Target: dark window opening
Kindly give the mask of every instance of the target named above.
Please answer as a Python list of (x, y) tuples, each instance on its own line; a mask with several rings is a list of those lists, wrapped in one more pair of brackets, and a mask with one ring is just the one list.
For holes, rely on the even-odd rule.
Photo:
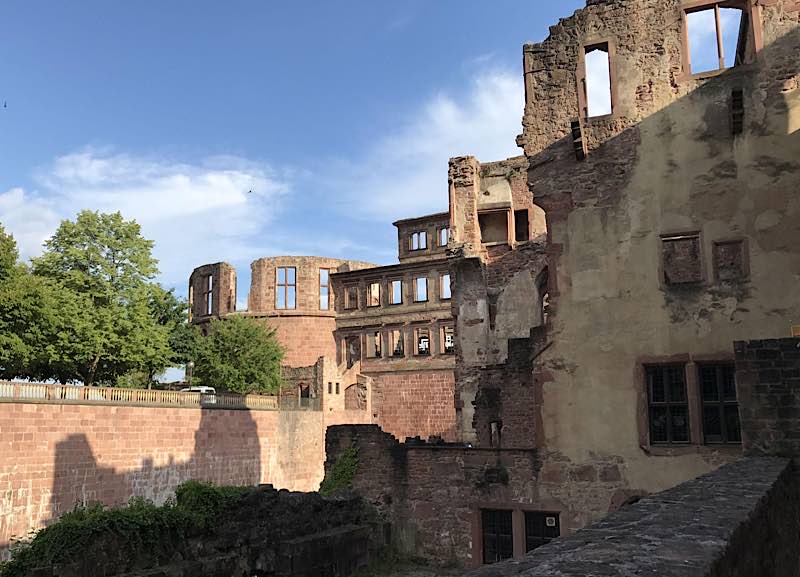
[(530, 237), (529, 232), (529, 224), (528, 209), (518, 210), (514, 212), (515, 222), (515, 238), (517, 242), (523, 242), (528, 241)]
[(361, 351), (360, 336), (354, 336), (352, 337), (347, 337), (345, 342), (346, 344), (346, 361), (348, 369), (353, 367), (355, 363), (361, 360)]
[(525, 512), (525, 521), (526, 553), (548, 543), (554, 539), (560, 537), (560, 523), (559, 514), (555, 513), (531, 512)]
[(333, 384), (332, 382), (328, 382), (328, 394), (332, 394)]
[(585, 69), (584, 92), (586, 105), (585, 116), (588, 118), (607, 115), (612, 113), (611, 70), (609, 47), (607, 43), (585, 47)]
[(485, 564), (491, 564), (513, 557), (513, 534), (512, 511), (504, 510), (484, 510), (481, 512), (483, 547), (483, 560)]
[(703, 432), (705, 443), (741, 443), (741, 438), (738, 404), (735, 381), (735, 367), (733, 363), (699, 364), (699, 375), (701, 391)]
[(347, 310), (353, 310), (358, 308), (358, 286), (349, 286), (345, 288), (345, 299), (344, 308)]
[(721, 70), (742, 64), (747, 56), (749, 13), (740, 8), (724, 6), (725, 3), (709, 3), (711, 4), (686, 13), (686, 20), (690, 69), (692, 74)]
[(335, 394), (338, 395), (340, 394), (340, 384), (341, 383), (337, 382), (335, 384)]
[(498, 243), (508, 243), (508, 213), (505, 211), (495, 211), (480, 214), (478, 215), (481, 238), (481, 242), (485, 244)]
[(649, 410), (650, 440), (651, 444), (675, 444), (688, 443), (690, 439), (687, 392), (685, 378), (685, 365), (652, 365), (646, 367), (646, 375)]

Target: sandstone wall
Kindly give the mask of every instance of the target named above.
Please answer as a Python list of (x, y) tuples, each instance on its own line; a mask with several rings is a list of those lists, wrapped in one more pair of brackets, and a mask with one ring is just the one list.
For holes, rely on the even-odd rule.
[(108, 505), (125, 504), (131, 496), (142, 496), (162, 503), (178, 484), (189, 479), (200, 479), (222, 484), (247, 485), (270, 483), (277, 487), (303, 491), (316, 491), (323, 477), (325, 427), (329, 423), (368, 422), (366, 411), (242, 411), (202, 409), (72, 405), (0, 402), (0, 549), (14, 536), (21, 536), (72, 509), (76, 503), (102, 502)]

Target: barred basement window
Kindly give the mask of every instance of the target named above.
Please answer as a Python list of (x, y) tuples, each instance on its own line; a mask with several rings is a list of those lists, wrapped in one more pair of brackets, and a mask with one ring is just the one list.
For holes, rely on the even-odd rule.
[(701, 390), (703, 433), (705, 443), (741, 443), (741, 438), (738, 404), (735, 381), (735, 367), (733, 363), (699, 364), (699, 378)]
[(528, 552), (547, 543), (560, 536), (559, 513), (525, 512), (526, 552)]
[(278, 267), (276, 270), (276, 309), (296, 309), (296, 269), (293, 267)]
[(645, 367), (649, 408), (650, 444), (675, 444), (688, 443), (690, 439), (687, 392), (685, 378), (685, 366), (681, 364), (674, 365), (652, 365)]
[(485, 564), (491, 564), (513, 557), (513, 535), (512, 510), (482, 510), (481, 514), (482, 524), (483, 550), (483, 560)]

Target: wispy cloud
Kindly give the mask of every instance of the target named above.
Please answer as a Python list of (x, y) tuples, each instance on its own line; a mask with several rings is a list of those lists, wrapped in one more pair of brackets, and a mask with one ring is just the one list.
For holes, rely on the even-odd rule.
[(42, 242), (52, 234), (62, 219), (73, 219), (79, 210), (121, 211), (127, 219), (136, 219), (142, 226), (144, 236), (156, 241), (155, 254), (160, 262), (161, 280), (168, 284), (183, 284), (190, 270), (199, 263), (255, 254), (265, 249), (257, 238), (279, 209), (281, 197), (290, 189), (285, 176), (276, 174), (269, 166), (237, 157), (212, 157), (195, 164), (116, 153), (110, 150), (88, 148), (58, 158), (36, 175), (37, 189), (28, 191), (16, 187), (0, 195), (0, 221), (17, 238), (23, 258), (34, 256), (41, 252)]
[(342, 209), (365, 218), (388, 220), (446, 210), (448, 201), (447, 182), (448, 158), (461, 155), (473, 155), (482, 161), (499, 160), (522, 153), (515, 147), (515, 136), (520, 133), (524, 101), (524, 91), (520, 74), (505, 69), (483, 69), (475, 73), (463, 94), (438, 93), (432, 96), (414, 113), (398, 124), (392, 133), (382, 138), (356, 159), (334, 162), (324, 177), (335, 189)]

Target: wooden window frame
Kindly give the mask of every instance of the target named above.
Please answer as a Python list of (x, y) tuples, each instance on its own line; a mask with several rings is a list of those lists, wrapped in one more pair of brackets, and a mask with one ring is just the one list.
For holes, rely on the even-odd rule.
[[(686, 377), (686, 365), (682, 363), (664, 363), (662, 364), (649, 364), (644, 367), (647, 402), (647, 411), (648, 433), (650, 444), (654, 446), (669, 446), (678, 445), (683, 446), (692, 444), (692, 423), (689, 390)], [(672, 388), (665, 381), (664, 385), (665, 401), (657, 401), (653, 400), (653, 381), (650, 372), (657, 369), (661, 370), (674, 369), (680, 375), (683, 388), (683, 400), (675, 400), (670, 398)], [(663, 441), (653, 441), (653, 408), (665, 408), (667, 417), (666, 422), (666, 433), (667, 439)], [(686, 440), (675, 440), (672, 430), (673, 410), (679, 408), (685, 408), (686, 417)]]
[[(703, 443), (707, 445), (741, 445), (741, 420), (737, 416), (738, 428), (736, 434), (732, 435), (725, 417), (726, 409), (735, 408), (738, 415), (739, 404), (735, 381), (735, 364), (731, 362), (703, 362), (697, 364), (699, 391), (700, 415), (703, 439)], [(719, 439), (710, 439), (706, 429), (705, 411), (707, 407), (717, 407), (720, 420), (721, 435)], [(715, 373), (715, 385), (717, 389), (717, 398), (713, 400), (705, 400), (703, 374), (704, 369), (713, 369)], [(724, 398), (724, 394), (722, 370), (729, 369), (733, 372), (734, 384), (733, 382), (734, 400)]]
[[(524, 537), (525, 541), (525, 549), (527, 553), (556, 539), (561, 536), (560, 519), (560, 514), (556, 512), (542, 511), (523, 511), (525, 533)], [(535, 517), (539, 517), (544, 518), (545, 534), (549, 527), (547, 524), (549, 518), (555, 517), (555, 523), (554, 527), (557, 534), (551, 536), (543, 535), (538, 537), (534, 537), (529, 534), (530, 525), (529, 520)], [(531, 541), (539, 541), (539, 543), (531, 547)]]
[[(514, 511), (509, 509), (481, 509), (480, 514), (481, 524), (480, 528), (482, 557), (484, 564), (492, 564), (513, 558), (514, 554), (514, 522), (513, 517)], [(496, 521), (491, 521), (489, 516), (501, 514), (507, 517), (507, 523), (508, 532), (501, 533), (498, 529), (492, 533), (488, 533), (489, 525), (499, 526)], [(497, 553), (496, 558), (491, 560), (487, 559), (487, 553), (488, 549), (487, 544), (493, 537)], [(505, 518), (503, 524), (506, 524)], [(501, 546), (501, 537), (503, 541)], [(503, 554), (507, 552), (507, 556)]]

